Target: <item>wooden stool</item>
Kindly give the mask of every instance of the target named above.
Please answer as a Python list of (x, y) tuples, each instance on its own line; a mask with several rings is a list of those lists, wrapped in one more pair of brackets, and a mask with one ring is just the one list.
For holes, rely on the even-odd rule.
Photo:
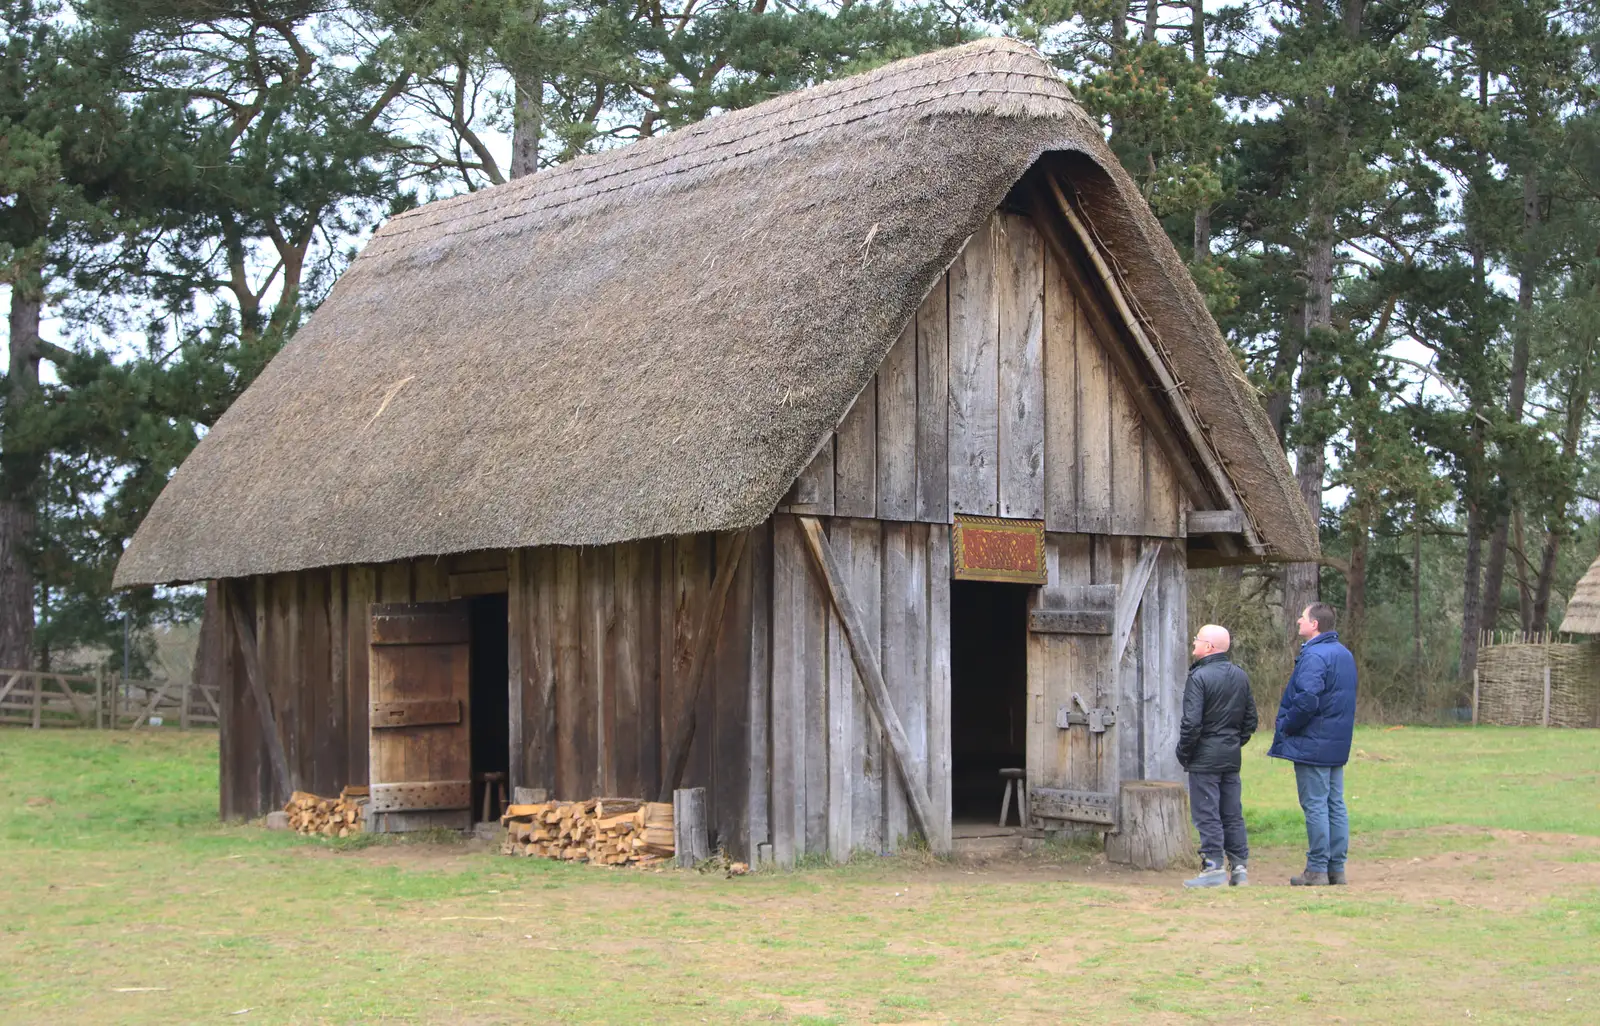
[(1002, 768), (999, 772), (1000, 776), (1005, 782), (999, 824), (1002, 828), (1007, 825), (1013, 792), (1016, 796), (1018, 807), (1019, 825), (1026, 828), (1028, 824), (1027, 804), (1025, 778), (1025, 770), (1020, 768)]
[[(498, 818), (498, 811), (505, 808), (507, 804), (506, 789), (506, 774), (501, 772), (486, 772), (476, 776), (484, 784), (483, 814), (481, 822), (492, 822)], [(498, 805), (493, 801), (498, 791)]]

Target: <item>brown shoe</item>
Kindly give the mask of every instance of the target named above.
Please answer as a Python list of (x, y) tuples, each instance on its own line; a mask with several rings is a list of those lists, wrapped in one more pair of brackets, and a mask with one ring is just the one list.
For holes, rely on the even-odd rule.
[(1329, 873), (1307, 870), (1301, 874), (1290, 878), (1290, 885), (1295, 887), (1306, 886), (1328, 886), (1330, 882)]
[(1340, 885), (1347, 885), (1346, 875), (1343, 868), (1337, 869), (1330, 868), (1327, 875), (1329, 884), (1337, 886)]

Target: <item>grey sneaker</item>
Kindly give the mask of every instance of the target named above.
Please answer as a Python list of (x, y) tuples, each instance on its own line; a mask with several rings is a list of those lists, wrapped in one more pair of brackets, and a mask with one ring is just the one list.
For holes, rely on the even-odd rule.
[(1227, 870), (1217, 863), (1207, 861), (1203, 863), (1202, 870), (1196, 877), (1184, 881), (1185, 888), (1202, 888), (1226, 886), (1229, 878)]
[(1236, 863), (1232, 865), (1229, 875), (1228, 882), (1230, 886), (1244, 886), (1248, 885), (1248, 880), (1247, 865), (1244, 863)]
[(1343, 867), (1336, 869), (1331, 867), (1328, 871), (1328, 883), (1331, 885), (1347, 885), (1345, 871)]
[(1290, 878), (1290, 886), (1327, 886), (1330, 882), (1328, 873), (1324, 871), (1312, 871), (1308, 869), (1299, 875)]

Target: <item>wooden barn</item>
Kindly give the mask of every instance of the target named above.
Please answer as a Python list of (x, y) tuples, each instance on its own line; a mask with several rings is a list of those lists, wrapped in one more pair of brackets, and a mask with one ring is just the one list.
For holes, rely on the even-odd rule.
[(488, 773), (565, 800), (707, 787), (713, 841), (743, 857), (886, 851), (917, 834), (944, 850), (957, 823), (996, 820), (1006, 768), (1021, 768), (1032, 830), (1113, 829), (1122, 782), (1183, 779), (1173, 753), (1188, 655), (1186, 567), (1314, 556), (1316, 534), (1272, 430), (1161, 226), (1048, 62), (1021, 43), (988, 40), (900, 62), (394, 218), (378, 232), (305, 327), (210, 432), (168, 485), (121, 561), (120, 585), (209, 581), (222, 694), (221, 814), (257, 816), (295, 787), (326, 794), (368, 783), (385, 829), (469, 822)]

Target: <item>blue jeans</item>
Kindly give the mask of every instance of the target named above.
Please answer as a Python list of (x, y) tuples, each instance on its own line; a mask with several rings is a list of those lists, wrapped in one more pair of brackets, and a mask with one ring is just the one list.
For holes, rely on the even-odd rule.
[(1344, 766), (1332, 767), (1294, 763), (1299, 800), (1305, 817), (1308, 846), (1305, 868), (1309, 871), (1320, 872), (1344, 869), (1349, 845), (1348, 817), (1344, 799)]

